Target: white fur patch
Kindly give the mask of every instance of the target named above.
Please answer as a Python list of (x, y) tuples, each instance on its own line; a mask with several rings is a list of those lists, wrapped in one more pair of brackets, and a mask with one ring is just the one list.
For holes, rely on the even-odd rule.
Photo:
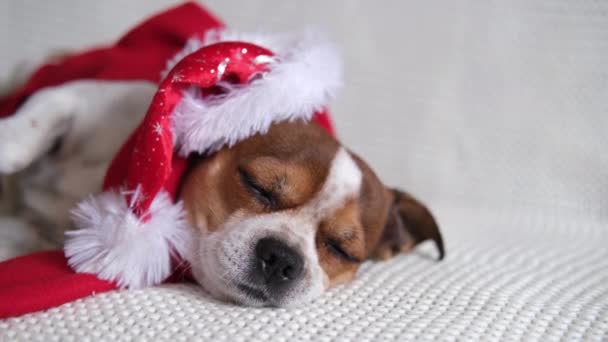
[(225, 298), (235, 300), (250, 305), (258, 305), (265, 304), (256, 299), (248, 297), (237, 288), (238, 284), (249, 284), (247, 278), (256, 243), (262, 238), (272, 236), (277, 238), (301, 252), (305, 259), (305, 269), (303, 278), (277, 305), (286, 306), (293, 305), (307, 300), (321, 293), (324, 288), (323, 273), (316, 256), (314, 241), (315, 226), (313, 221), (305, 217), (291, 215), (284, 213), (275, 213), (250, 217), (245, 217), (240, 213), (235, 213), (220, 229), (208, 235), (202, 236), (198, 239), (198, 244), (194, 244), (187, 258), (190, 263), (194, 277), (200, 284), (217, 298)]
[(298, 35), (274, 35), (238, 34), (233, 31), (216, 31), (209, 34), (204, 42), (194, 39), (190, 40), (183, 51), (170, 61), (168, 69), (186, 55), (203, 46), (222, 41), (241, 41), (250, 42), (269, 49), (276, 55), (269, 60), (268, 71), (261, 77), (244, 86), (227, 86), (228, 92), (220, 97), (202, 98), (196, 88), (186, 90), (182, 99), (172, 114), (173, 128), (180, 154), (186, 156), (193, 152), (199, 153), (214, 152), (225, 146), (229, 147), (246, 138), (258, 133), (266, 133), (270, 126), (276, 122), (301, 119), (310, 120), (315, 112), (322, 110), (331, 101), (342, 84), (342, 63), (335, 47), (321, 35), (310, 30)]
[[(277, 305), (288, 306), (303, 302), (321, 294), (327, 285), (327, 276), (320, 265), (315, 243), (316, 230), (320, 221), (330, 215), (348, 200), (359, 195), (363, 174), (345, 149), (340, 148), (335, 156), (321, 191), (309, 202), (294, 211), (273, 213), (248, 217), (239, 212), (235, 213), (219, 229), (209, 234), (203, 232), (199, 238), (195, 239), (186, 257), (192, 267), (194, 278), (217, 298), (227, 298), (251, 305), (262, 305), (259, 300), (249, 297), (237, 288), (237, 283), (247, 283), (247, 274), (257, 241), (265, 237), (275, 237), (300, 252), (305, 261), (303, 277)], [(256, 288), (262, 292), (266, 289)]]
[(191, 232), (185, 219), (183, 207), (181, 202), (174, 204), (168, 194), (164, 192), (158, 194), (153, 201), (148, 212), (150, 218), (145, 222), (133, 213), (123, 194), (112, 191), (99, 194), (81, 202), (72, 213), (77, 230), (67, 232), (64, 250), (70, 266), (78, 272), (95, 274), (100, 278), (116, 282), (120, 287), (139, 288), (159, 284), (171, 274), (171, 255), (182, 256)]
[(329, 214), (334, 210), (343, 205), (346, 200), (355, 196), (359, 193), (362, 180), (362, 175), (361, 171), (347, 151), (341, 147), (334, 158), (328, 175), (320, 192), (304, 209), (311, 212), (311, 214), (317, 217), (323, 217)]

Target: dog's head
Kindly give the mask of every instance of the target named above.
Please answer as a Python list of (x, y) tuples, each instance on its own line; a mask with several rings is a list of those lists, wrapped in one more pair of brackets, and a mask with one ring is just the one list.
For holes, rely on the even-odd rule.
[(248, 305), (263, 305), (284, 306), (294, 304), (318, 295), (331, 286), (350, 281), (363, 261), (372, 258), (385, 259), (406, 250), (427, 239), (434, 240), (443, 258), (443, 242), (437, 225), (431, 213), (419, 202), (405, 193), (385, 187), (365, 162), (344, 147), (316, 124), (282, 123), (272, 126), (267, 134), (254, 136), (195, 163), (183, 182), (181, 194), (191, 223), (195, 230), (195, 238), (187, 256), (195, 279), (214, 296)]

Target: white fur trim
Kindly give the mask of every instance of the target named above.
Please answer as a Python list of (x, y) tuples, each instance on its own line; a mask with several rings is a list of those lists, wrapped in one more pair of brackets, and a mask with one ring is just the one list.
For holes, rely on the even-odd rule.
[[(109, 191), (89, 198), (81, 202), (72, 212), (73, 218), (78, 230), (66, 232), (65, 254), (71, 267), (78, 272), (96, 274), (99, 278), (117, 282), (119, 287), (140, 288), (161, 283), (171, 274), (171, 257), (175, 255), (181, 258), (190, 234), (181, 202), (174, 204), (166, 192), (159, 193), (152, 202), (148, 212), (149, 219), (145, 222), (135, 215), (126, 201), (124, 195), (114, 191)], [(132, 197), (137, 201), (137, 191)]]
[(239, 34), (232, 31), (211, 31), (203, 42), (196, 39), (191, 39), (184, 50), (170, 62), (175, 63), (189, 53), (205, 45), (221, 41), (245, 41), (267, 48), (275, 53), (275, 57), (269, 64), (269, 70), (264, 76), (244, 86), (232, 86), (226, 95), (203, 100), (196, 89), (186, 91), (183, 98), (172, 114), (173, 126), (180, 154), (185, 156), (192, 152), (202, 153), (215, 151), (225, 146), (232, 146), (237, 142), (258, 133), (265, 133), (272, 123), (283, 121), (310, 120), (315, 112), (328, 105), (342, 84), (342, 63), (336, 48), (321, 35), (313, 31), (307, 31), (299, 35), (275, 35)]

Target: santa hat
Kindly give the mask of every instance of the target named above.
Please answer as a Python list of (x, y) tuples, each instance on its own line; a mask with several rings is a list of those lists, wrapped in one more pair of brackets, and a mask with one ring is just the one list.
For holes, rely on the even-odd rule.
[(296, 35), (250, 35), (222, 30), (208, 31), (203, 41), (193, 37), (186, 45), (185, 49), (172, 58), (144, 119), (113, 160), (105, 178), (103, 192), (81, 202), (72, 212), (77, 230), (67, 232), (65, 253), (71, 267), (78, 272), (95, 274), (100, 278), (116, 282), (121, 287), (136, 288), (159, 284), (171, 274), (173, 261), (183, 258), (190, 232), (182, 204), (176, 197), (181, 178), (186, 168), (189, 156), (209, 154), (256, 134), (264, 134), (274, 122), (312, 119), (314, 115), (331, 132), (325, 108), (341, 84), (342, 70), (340, 59), (333, 46), (319, 34), (309, 31)]

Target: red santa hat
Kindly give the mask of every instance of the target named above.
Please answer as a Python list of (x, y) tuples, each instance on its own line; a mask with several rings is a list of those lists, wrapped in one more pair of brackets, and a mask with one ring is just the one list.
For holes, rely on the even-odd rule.
[(249, 35), (223, 30), (208, 31), (204, 40), (192, 38), (183, 50), (170, 60), (164, 77), (144, 119), (113, 160), (105, 178), (103, 192), (85, 199), (72, 211), (77, 230), (68, 232), (64, 250), (70, 266), (78, 272), (95, 274), (100, 278), (116, 282), (121, 287), (138, 288), (162, 283), (172, 272), (172, 262), (183, 257), (190, 232), (182, 204), (176, 197), (181, 177), (186, 168), (189, 156), (212, 153), (256, 134), (264, 134), (274, 122), (297, 120), (311, 120), (314, 116), (331, 132), (325, 108), (341, 84), (342, 65), (334, 47), (318, 33), (309, 31), (296, 35)]
[[(229, 146), (255, 133), (264, 132), (273, 121), (313, 118), (333, 134), (331, 122), (323, 108), (340, 82), (340, 63), (331, 45), (312, 32), (298, 36), (280, 36), (242, 35), (223, 30), (221, 21), (197, 3), (187, 2), (156, 15), (137, 25), (113, 44), (67, 56), (58, 62), (41, 66), (22, 87), (0, 101), (0, 118), (11, 115), (27, 98), (40, 89), (78, 79), (117, 80), (147, 80), (159, 83), (163, 67), (171, 60), (162, 76), (166, 76), (145, 119), (119, 152), (107, 174), (103, 192), (84, 201), (75, 211), (76, 224), (82, 229), (69, 236), (66, 252), (70, 254), (70, 262), (78, 272), (95, 273), (74, 273), (62, 251), (39, 252), (0, 263), (0, 319), (54, 307), (89, 295), (114, 290), (118, 285), (135, 287), (159, 283), (171, 270), (171, 255), (180, 257), (187, 234), (182, 207), (175, 197), (178, 182), (190, 152), (208, 153), (222, 146)], [(186, 57), (202, 48), (212, 52), (212, 45), (221, 41), (241, 42), (249, 55), (254, 65), (245, 63), (233, 64), (239, 57), (237, 45), (222, 45), (221, 50), (229, 53), (215, 66), (213, 74), (200, 73), (199, 61), (185, 62)], [(172, 93), (167, 102), (158, 100), (168, 89)], [(176, 70), (186, 71), (182, 75), (172, 82)], [(184, 279), (178, 273), (169, 280)]]

